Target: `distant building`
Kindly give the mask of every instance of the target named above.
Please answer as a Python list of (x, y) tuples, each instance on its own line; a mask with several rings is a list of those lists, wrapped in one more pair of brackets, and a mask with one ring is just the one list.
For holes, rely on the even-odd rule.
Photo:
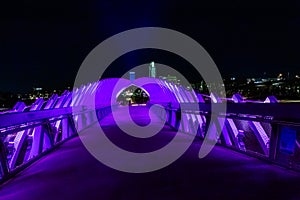
[(151, 62), (149, 66), (149, 77), (156, 78), (156, 70), (155, 63), (153, 62)]
[(172, 82), (176, 84), (180, 82), (179, 81), (176, 76), (175, 76), (167, 75), (169, 76), (164, 77), (166, 76), (159, 76), (159, 78), (163, 80), (167, 80), (168, 82)]
[(43, 89), (44, 88), (37, 87), (35, 88), (34, 86), (33, 90), (36, 91), (42, 91)]
[(135, 72), (129, 72), (129, 75), (130, 81), (134, 81), (135, 79)]

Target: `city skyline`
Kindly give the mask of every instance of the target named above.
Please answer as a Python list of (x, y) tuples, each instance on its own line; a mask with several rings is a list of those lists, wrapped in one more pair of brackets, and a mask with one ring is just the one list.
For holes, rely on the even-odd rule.
[[(239, 77), (223, 78), (225, 89), (227, 99), (232, 99), (234, 95), (240, 95), (244, 100), (253, 101), (265, 100), (268, 96), (274, 96), (278, 101), (283, 103), (294, 102), (299, 102), (300, 98), (300, 76), (295, 74), (289, 73), (284, 74), (282, 73), (270, 78), (265, 73), (263, 77), (246, 77), (248, 78)], [(72, 92), (72, 87), (69, 87), (52, 89), (39, 87), (33, 87), (26, 92), (4, 92), (0, 91), (0, 109), (8, 109), (13, 107), (18, 102), (23, 102), (29, 105), (38, 100), (39, 99), (49, 100), (55, 96), (60, 95), (67, 91), (68, 92)], [(210, 96), (208, 88), (215, 89), (216, 85), (214, 84), (206, 84), (203, 79), (197, 82), (193, 82), (190, 86), (182, 85), (178, 77), (173, 75), (161, 76), (158, 72), (157, 78), (170, 83), (183, 86), (185, 88), (189, 88), (191, 86), (196, 93), (207, 97)], [(132, 82), (136, 80), (147, 76), (136, 76), (136, 72), (130, 71), (128, 77), (124, 77)], [(153, 74), (150, 73), (153, 69), (149, 68), (149, 73), (150, 78)], [(159, 67), (154, 69), (159, 72)], [(138, 89), (144, 90), (142, 87)]]

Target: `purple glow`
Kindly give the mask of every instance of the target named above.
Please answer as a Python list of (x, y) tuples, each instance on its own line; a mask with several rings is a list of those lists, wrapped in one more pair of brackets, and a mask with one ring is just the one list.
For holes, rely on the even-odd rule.
[[(70, 124), (74, 123), (78, 131), (82, 131), (91, 124), (104, 118), (110, 111), (101, 110), (98, 118), (88, 112), (93, 104), (98, 108), (102, 108), (117, 103), (117, 97), (120, 92), (129, 86), (133, 85), (142, 89), (150, 96), (150, 104), (161, 104), (164, 106), (155, 111), (158, 117), (163, 120), (164, 111), (167, 107), (167, 117), (168, 121), (172, 127), (186, 133), (192, 134), (197, 133), (199, 129), (202, 137), (205, 134), (206, 114), (200, 113), (193, 113), (192, 109), (190, 113), (184, 111), (190, 111), (182, 106), (182, 113), (178, 112), (179, 103), (193, 103), (204, 102), (203, 96), (180, 86), (158, 79), (145, 77), (130, 81), (126, 79), (113, 78), (101, 80), (96, 82), (85, 85), (73, 90), (73, 97), (72, 92), (66, 91), (60, 96), (54, 95), (46, 102), (42, 99), (38, 99), (29, 107), (31, 111), (36, 111), (49, 109), (49, 113), (52, 109), (56, 109), (71, 107), (80, 107), (79, 111), (83, 112), (73, 116), (72, 122), (67, 118), (60, 119), (49, 123), (50, 131), (39, 125), (24, 131), (18, 131), (10, 142), (13, 144), (14, 153), (9, 161), (10, 170), (20, 165), (17, 162), (28, 136), (33, 139), (32, 146), (26, 151), (30, 152), (24, 158), (24, 163), (40, 154), (47, 149), (52, 147), (54, 143), (61, 141), (69, 137), (77, 131), (69, 128)], [(271, 133), (264, 130), (265, 126), (260, 123), (249, 120), (238, 120), (242, 121), (239, 125), (235, 119), (226, 118), (225, 126), (222, 130), (223, 134), (221, 139), (217, 138), (217, 130), (221, 129), (220, 122), (215, 122), (208, 132), (210, 140), (215, 140), (222, 141), (223, 145), (231, 146), (235, 145), (240, 150), (239, 142), (243, 142), (244, 138), (239, 138), (239, 131), (241, 132), (243, 128), (251, 129), (251, 134), (244, 130), (244, 135), (248, 137), (251, 135), (253, 142), (255, 140), (263, 150), (264, 155), (268, 155), (269, 142)], [(23, 103), (18, 103), (14, 108), (21, 111), (26, 108)], [(211, 99), (215, 102), (222, 102), (216, 95), (211, 94)], [(247, 141), (244, 146), (248, 152)], [(62, 116), (49, 117), (54, 119)], [(127, 117), (120, 116), (125, 120)], [(217, 120), (225, 120), (219, 118)]]

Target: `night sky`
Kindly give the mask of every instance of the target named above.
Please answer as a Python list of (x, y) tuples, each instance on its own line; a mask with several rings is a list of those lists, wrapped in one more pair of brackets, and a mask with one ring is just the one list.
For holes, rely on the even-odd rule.
[[(21, 2), (15, 2), (1, 6), (0, 15), (1, 30), (0, 35), (0, 64), (1, 68), (0, 91), (24, 92), (32, 89), (32, 87), (61, 88), (72, 86), (78, 69), (84, 59), (92, 49), (108, 37), (125, 30), (133, 28), (149, 26), (156, 26), (174, 29), (188, 35), (198, 41), (209, 53), (216, 63), (223, 76), (259, 77), (265, 72), (270, 75), (274, 75), (280, 72), (298, 72), (300, 64), (299, 48), (300, 44), (300, 2), (292, 1), (283, 4), (270, 1), (240, 1), (236, 0), (226, 1), (199, 1), (198, 4), (185, 1), (177, 2), (169, 0), (165, 1), (84, 1), (38, 1), (29, 0)], [(154, 60), (181, 70), (183, 65), (187, 66), (186, 62), (164, 52), (150, 50), (133, 52), (123, 56), (110, 67), (105, 76), (110, 77), (118, 76), (136, 65), (145, 63)], [(184, 70), (186, 75), (194, 82), (198, 77), (191, 70)]]

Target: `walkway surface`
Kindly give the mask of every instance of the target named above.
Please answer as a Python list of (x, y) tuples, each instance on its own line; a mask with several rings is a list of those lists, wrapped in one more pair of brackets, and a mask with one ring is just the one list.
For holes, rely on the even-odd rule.
[[(200, 142), (195, 140), (185, 154), (172, 164), (158, 171), (141, 174), (134, 174), (117, 171), (102, 164), (89, 154), (78, 137), (76, 137), (61, 145), (58, 149), (42, 158), (30, 166), (0, 187), (0, 200), (19, 200), (26, 199), (30, 200), (67, 199), (185, 199), (284, 199), (300, 199), (300, 173), (293, 172), (288, 170), (219, 146), (215, 147), (209, 155), (203, 159), (198, 158)], [(159, 148), (165, 141), (169, 141), (176, 133), (166, 126), (161, 132), (152, 138), (151, 145), (141, 139), (128, 138), (117, 128), (110, 115), (101, 122), (111, 140), (126, 148), (136, 151), (146, 151), (154, 147)], [(149, 120), (146, 107), (137, 107), (132, 110), (134, 120), (138, 123), (146, 125)], [(85, 131), (86, 133), (92, 131), (96, 128), (92, 127)], [(182, 135), (182, 143), (189, 136)], [(123, 162), (130, 162), (130, 158), (124, 158)], [(124, 111), (120, 109), (118, 114), (122, 115)]]

